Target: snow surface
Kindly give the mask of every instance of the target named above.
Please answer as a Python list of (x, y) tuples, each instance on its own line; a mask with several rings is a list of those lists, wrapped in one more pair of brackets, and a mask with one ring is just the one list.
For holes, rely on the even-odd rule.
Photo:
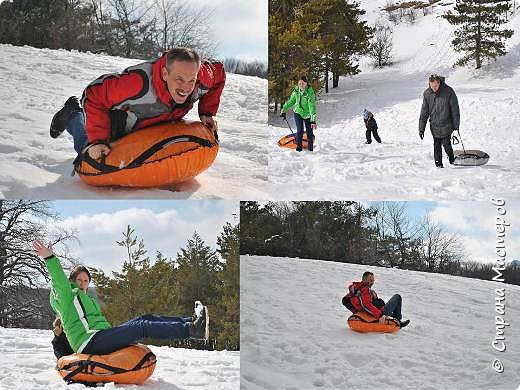
[[(72, 137), (66, 133), (57, 139), (50, 139), (49, 126), (53, 115), (71, 95), (81, 96), (83, 89), (93, 80), (103, 74), (117, 72), (143, 61), (74, 51), (42, 49), (0, 45), (0, 78), (2, 86), (0, 92), (0, 197), (11, 198), (105, 198), (109, 197), (128, 198), (195, 198), (258, 199), (266, 197), (267, 185), (267, 137), (265, 126), (267, 119), (267, 81), (256, 77), (228, 74), (226, 86), (223, 93), (217, 119), (219, 126), (220, 150), (214, 165), (193, 180), (164, 190), (104, 189), (87, 186), (76, 176), (71, 178), (72, 162), (76, 154), (73, 148)], [(197, 120), (196, 106), (186, 119)]]
[[(393, 41), (394, 65), (381, 69), (374, 69), (370, 60), (363, 57), (360, 61), (362, 73), (352, 77), (340, 79), (339, 87), (319, 95), (315, 153), (299, 152), (275, 146), (278, 139), (290, 132), (280, 118), (272, 116), (270, 130), (269, 181), (271, 195), (278, 199), (294, 200), (363, 198), (368, 199), (388, 199), (481, 200), (497, 194), (506, 198), (518, 198), (520, 187), (519, 132), (520, 108), (520, 11), (506, 26), (516, 32), (506, 43), (508, 54), (478, 71), (468, 68), (452, 68), (459, 56), (451, 46), (454, 28), (439, 15), (448, 8), (437, 6), (433, 14), (419, 16), (415, 24), (402, 23), (394, 28)], [(461, 122), (460, 131), (465, 148), (485, 150), (491, 157), (487, 165), (479, 167), (455, 167), (449, 165), (444, 154), (444, 169), (435, 168), (433, 157), (433, 141), (428, 124), (423, 142), (418, 135), (418, 119), (422, 102), (422, 93), (428, 87), (427, 76), (433, 73), (444, 75), (448, 84), (456, 90), (461, 110)], [(365, 144), (365, 128), (361, 114), (365, 108), (373, 112), (378, 123), (382, 144)], [(387, 0), (363, 0), (360, 6), (368, 11), (365, 17), (371, 25), (384, 14), (379, 11)], [(453, 149), (462, 149), (460, 144)]]
[[(265, 389), (415, 389), (429, 390), (446, 389), (467, 390), (482, 389), (497, 390), (516, 389), (520, 384), (520, 331), (520, 286), (453, 276), (321, 261), (251, 256), (241, 256), (241, 388), (250, 390)], [(403, 316), (411, 320), (410, 325), (394, 334), (363, 334), (354, 332), (347, 327), (346, 320), (350, 312), (340, 303), (348, 284), (359, 279), (366, 269), (375, 273), (374, 289), (386, 302), (393, 294), (400, 293), (403, 299)], [(491, 345), (495, 337), (495, 288), (505, 288), (505, 320), (511, 324), (504, 331), (506, 351), (499, 353)], [(501, 359), (505, 371), (500, 375), (492, 369), (493, 359)]]
[[(240, 389), (240, 352), (226, 351), (206, 351), (164, 347), (148, 346), (157, 355), (157, 363), (153, 375), (142, 385), (117, 385), (113, 383), (106, 384), (103, 389), (177, 390), (186, 389)], [(0, 327), (0, 390), (7, 390), (90, 389), (82, 384), (67, 385), (55, 370), (56, 360), (52, 350), (51, 341), (53, 337), (52, 331), (28, 329), (10, 329)]]

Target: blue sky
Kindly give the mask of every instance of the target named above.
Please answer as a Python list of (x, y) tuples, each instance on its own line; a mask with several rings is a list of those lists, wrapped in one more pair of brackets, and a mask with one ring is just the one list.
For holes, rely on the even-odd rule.
[(244, 0), (190, 0), (190, 4), (207, 7), (214, 10), (213, 15), (213, 30), (216, 38), (220, 43), (218, 54), (219, 58), (233, 57), (250, 60), (259, 60), (267, 62), (267, 17), (268, 13), (267, 0), (248, 1)]
[[(175, 258), (178, 251), (185, 246), (188, 239), (197, 231), (208, 246), (217, 249), (216, 240), (226, 222), (238, 223), (239, 202), (235, 201), (161, 200), (73, 200), (69, 201), (61, 200), (52, 202), (56, 211), (61, 215), (60, 227), (76, 230), (79, 243), (70, 242), (69, 247), (70, 252), (79, 262), (89, 266), (100, 268), (107, 272), (119, 271), (126, 254), (124, 249), (117, 246), (115, 242), (122, 239), (122, 234), (128, 225), (133, 227), (138, 237), (142, 238), (150, 257), (154, 259), (156, 251), (161, 251), (166, 257)], [(55, 248), (58, 254), (62, 248)]]

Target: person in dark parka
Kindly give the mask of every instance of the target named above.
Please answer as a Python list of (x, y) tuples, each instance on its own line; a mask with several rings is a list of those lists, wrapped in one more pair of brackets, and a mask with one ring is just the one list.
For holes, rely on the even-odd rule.
[(365, 109), (363, 113), (364, 122), (366, 127), (366, 144), (371, 144), (372, 142), (371, 136), (373, 135), (374, 139), (379, 143), (381, 143), (381, 140), (378, 134), (377, 129), (378, 131), (378, 126), (372, 112), (370, 112)]
[(430, 119), (430, 129), (434, 139), (434, 156), (436, 166), (442, 168), (442, 151), (441, 146), (443, 146), (449, 160), (450, 164), (454, 164), (454, 154), (451, 145), (451, 133), (459, 129), (460, 121), (460, 112), (457, 97), (453, 89), (445, 83), (445, 78), (435, 74), (429, 76), (429, 87), (423, 92), (423, 101), (419, 121), (419, 134), (421, 139), (423, 139), (427, 120)]

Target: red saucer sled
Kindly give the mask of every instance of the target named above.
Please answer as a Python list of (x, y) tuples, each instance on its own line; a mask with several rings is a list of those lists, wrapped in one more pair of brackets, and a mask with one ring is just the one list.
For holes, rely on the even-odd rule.
[(56, 368), (58, 372), (66, 382), (71, 383), (76, 382), (91, 385), (102, 382), (113, 382), (123, 384), (141, 384), (153, 374), (156, 363), (156, 357), (149, 348), (141, 344), (136, 344), (122, 349), (106, 355), (74, 354), (62, 357), (58, 360)]
[[(296, 135), (294, 132), (283, 137), (278, 141), (278, 146), (283, 147), (291, 149), (296, 149), (297, 146), (296, 141)], [(308, 142), (307, 133), (303, 133), (302, 144), (302, 148), (306, 150), (308, 146)], [(313, 144), (315, 147), (316, 143), (316, 137), (314, 137), (314, 141)]]
[(105, 157), (99, 160), (94, 160), (86, 153), (79, 156), (75, 162), (75, 171), (85, 183), (95, 186), (115, 186), (147, 188), (175, 184), (188, 180), (196, 176), (211, 166), (215, 159), (219, 149), (218, 139), (215, 133), (199, 122), (180, 121), (176, 122), (163, 123), (133, 132), (115, 141), (111, 147), (111, 152)]
[(378, 319), (372, 316), (365, 312), (358, 312), (353, 314), (348, 318), (347, 323), (349, 327), (353, 330), (357, 332), (366, 333), (370, 332), (387, 333), (393, 333), (397, 332), (400, 328), (398, 321), (395, 319), (387, 319), (384, 323), (380, 324)]

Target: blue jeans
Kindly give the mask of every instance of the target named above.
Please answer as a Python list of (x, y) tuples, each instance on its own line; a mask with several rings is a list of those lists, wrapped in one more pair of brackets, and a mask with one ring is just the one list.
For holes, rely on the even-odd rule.
[(296, 124), (297, 130), (296, 136), (297, 150), (302, 150), (302, 142), (304, 130), (304, 123), (307, 134), (308, 150), (313, 152), (313, 144), (314, 136), (311, 124), (310, 118), (304, 119), (298, 114), (294, 111), (294, 119)]
[(135, 343), (144, 338), (167, 339), (185, 339), (189, 337), (189, 329), (188, 322), (192, 321), (192, 317), (169, 317), (152, 315), (148, 314), (133, 319), (119, 326), (103, 330), (98, 331), (84, 348), (82, 353), (93, 354), (107, 354), (128, 346)]
[(402, 304), (402, 299), (400, 295), (395, 293), (385, 305), (383, 310), (383, 314), (395, 318), (400, 321), (402, 318), (401, 310)]
[(70, 114), (69, 120), (66, 127), (67, 132), (72, 135), (74, 143), (74, 148), (79, 155), (83, 149), (88, 143), (88, 139), (86, 133), (85, 121), (85, 117), (83, 111), (75, 111)]

